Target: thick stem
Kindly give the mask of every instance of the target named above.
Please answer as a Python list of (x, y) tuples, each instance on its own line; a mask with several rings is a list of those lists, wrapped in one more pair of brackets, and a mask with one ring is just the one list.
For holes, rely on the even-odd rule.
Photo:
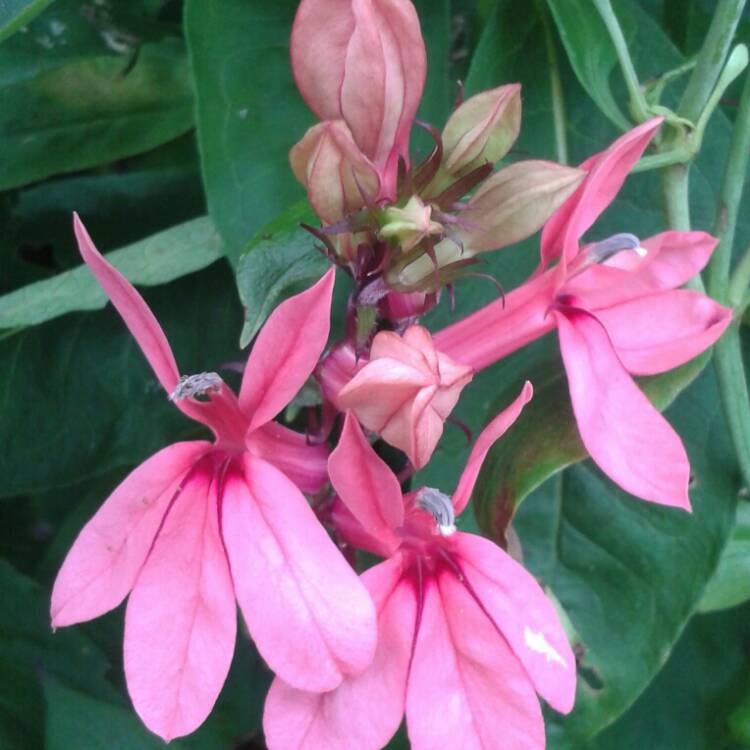
[[(690, 232), (691, 226), (689, 204), (689, 164), (679, 164), (665, 169), (662, 175), (662, 180), (664, 207), (667, 223), (671, 230)], [(702, 292), (705, 291), (700, 273), (687, 283), (688, 287)]]
[(612, 7), (610, 0), (593, 0), (608, 30), (612, 42), (616, 50), (620, 66), (630, 97), (630, 102), (632, 113), (640, 123), (649, 119), (649, 108), (638, 79), (623, 32)]
[(707, 272), (707, 284), (711, 296), (725, 304), (729, 302), (730, 268), (736, 225), (740, 202), (742, 196), (750, 154), (750, 75), (746, 75), (733, 131), (720, 190), (714, 229), (714, 234), (721, 239), (713, 254)]
[[(714, 230), (720, 241), (712, 257), (708, 270), (708, 285), (712, 296), (724, 303), (731, 303), (745, 293), (750, 267), (747, 253), (741, 260), (730, 283), (731, 259), (739, 206), (742, 195), (750, 153), (750, 74), (745, 80), (733, 131), (720, 191)], [(740, 338), (740, 321), (735, 321), (715, 347), (714, 357), (721, 401), (745, 485), (750, 486), (750, 404)]]
[(750, 245), (746, 250), (734, 269), (729, 286), (729, 292), (728, 301), (731, 306), (737, 309), (736, 315), (740, 315), (743, 311), (736, 308), (742, 308), (743, 302), (747, 295), (748, 288), (750, 285)]
[(711, 25), (698, 57), (695, 69), (689, 81), (677, 111), (679, 115), (693, 122), (698, 120), (714, 88), (723, 67), (746, 0), (718, 0)]
[(750, 487), (750, 399), (748, 395), (746, 378), (743, 364), (739, 328), (740, 322), (736, 320), (714, 346), (714, 358), (721, 401), (745, 485)]

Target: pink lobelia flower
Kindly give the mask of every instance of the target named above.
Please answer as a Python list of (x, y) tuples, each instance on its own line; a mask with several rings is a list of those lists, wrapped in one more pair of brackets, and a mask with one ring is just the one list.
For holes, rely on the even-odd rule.
[(443, 431), (443, 424), (457, 402), (462, 389), (473, 378), (473, 370), (436, 351), (427, 328), (412, 324), (401, 336), (394, 332), (384, 331), (375, 335), (370, 351), (369, 359), (338, 392), (334, 401), (341, 410), (351, 409), (366, 428), (380, 434), (385, 441), (405, 452), (415, 468), (420, 468), (427, 463)]
[(133, 471), (117, 488), (81, 532), (65, 560), (54, 585), (50, 610), (54, 628), (92, 619), (116, 607), (130, 593), (125, 618), (124, 663), (129, 692), (137, 712), (148, 727), (166, 740), (192, 732), (208, 715), (225, 680), (233, 654), (236, 634), (236, 597), (253, 640), (269, 666), (291, 684), (307, 690), (331, 690), (348, 674), (361, 671), (371, 662), (375, 645), (374, 611), (367, 592), (324, 531), (297, 485), (310, 491), (319, 488), (325, 480), (325, 448), (307, 446), (304, 437), (271, 421), (303, 385), (327, 341), (334, 275), (332, 271), (311, 288), (281, 304), (268, 319), (250, 354), (238, 398), (214, 372), (180, 379), (172, 351), (156, 319), (133, 287), (99, 254), (76, 215), (75, 230), (81, 254), (129, 328), (165, 390), (184, 414), (211, 429), (215, 439), (176, 443), (158, 452)]
[(542, 236), (542, 267), (557, 256), (559, 263), (534, 277), (506, 297), (505, 307), (496, 302), (434, 335), (437, 348), (478, 371), (557, 327), (574, 412), (581, 438), (592, 459), (616, 483), (630, 493), (653, 502), (688, 509), (689, 462), (680, 438), (634, 383), (631, 375), (649, 375), (664, 372), (692, 359), (717, 341), (731, 320), (731, 311), (696, 291), (677, 289), (704, 268), (718, 240), (702, 232), (665, 232), (640, 242), (634, 235), (620, 234), (598, 243), (580, 246), (580, 237), (610, 203), (662, 120), (654, 119), (625, 134), (603, 152), (583, 163), (590, 173), (579, 189), (547, 224)]
[(377, 197), (394, 199), (399, 159), (407, 161), (410, 132), (422, 93), (426, 72), (426, 54), (416, 11), (409, 0), (302, 0), (293, 27), (291, 41), (292, 68), (298, 88), (310, 108), (324, 121), (340, 121), (364, 156), (373, 164), (380, 177), (380, 191)]
[(328, 463), (335, 490), (372, 541), (370, 546), (388, 559), (365, 572), (362, 577), (373, 598), (378, 615), (378, 646), (372, 665), (360, 675), (346, 679), (336, 690), (321, 694), (300, 691), (276, 678), (267, 697), (263, 727), (270, 750), (376, 750), (386, 744), (406, 714), (408, 732), (413, 750), (445, 748), (501, 748), (505, 750), (540, 750), (545, 745), (543, 722), (536, 691), (558, 711), (569, 713), (575, 698), (576, 664), (556, 611), (532, 576), (493, 543), (477, 535), (455, 531), (454, 518), (466, 507), (486, 452), (515, 420), (533, 393), (529, 383), (512, 405), (493, 420), (479, 436), (452, 499), (429, 487), (402, 496), (397, 478), (370, 447), (353, 417), (348, 414), (341, 440)]

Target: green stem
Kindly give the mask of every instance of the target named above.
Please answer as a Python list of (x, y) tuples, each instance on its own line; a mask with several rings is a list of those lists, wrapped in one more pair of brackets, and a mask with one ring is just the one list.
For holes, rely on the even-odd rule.
[(546, 51), (549, 67), (550, 82), (554, 129), (557, 160), (562, 165), (568, 165), (568, 157), (565, 104), (560, 72), (560, 66), (549, 17), (549, 13), (544, 3), (538, 0), (537, 8), (543, 24)]
[(745, 300), (750, 284), (750, 246), (749, 246), (736, 266), (732, 274), (729, 286), (728, 301), (731, 306), (735, 308), (738, 316), (743, 312), (739, 310)]
[(750, 486), (750, 398), (748, 394), (746, 377), (743, 363), (739, 328), (741, 321), (734, 321), (714, 347), (714, 359), (719, 387), (720, 397), (745, 486)]
[[(750, 153), (750, 75), (746, 75), (733, 130), (720, 190), (714, 229), (720, 241), (712, 256), (707, 272), (708, 285), (711, 295), (724, 304), (741, 300), (745, 293), (750, 275), (750, 253), (745, 253), (730, 282), (730, 271), (736, 224)], [(714, 357), (720, 396), (724, 413), (745, 484), (750, 486), (750, 405), (740, 337), (740, 321), (736, 319), (715, 346)]]
[(607, 28), (617, 54), (620, 66), (630, 97), (631, 110), (637, 121), (641, 122), (646, 121), (649, 117), (648, 105), (638, 79), (623, 32), (612, 7), (610, 0), (593, 0)]
[(720, 190), (714, 229), (714, 234), (721, 239), (713, 254), (707, 272), (707, 281), (710, 295), (726, 305), (729, 301), (730, 267), (737, 219), (750, 155), (750, 75), (746, 75), (733, 130)]
[(721, 72), (746, 0), (718, 0), (710, 28), (698, 56), (696, 66), (690, 78), (677, 111), (679, 115), (693, 122), (697, 121), (710, 97)]
[[(662, 176), (662, 182), (665, 213), (668, 227), (676, 231), (690, 231), (691, 227), (689, 204), (689, 164), (678, 164), (664, 169)], [(698, 274), (687, 283), (687, 287), (700, 291), (705, 291), (700, 274)]]

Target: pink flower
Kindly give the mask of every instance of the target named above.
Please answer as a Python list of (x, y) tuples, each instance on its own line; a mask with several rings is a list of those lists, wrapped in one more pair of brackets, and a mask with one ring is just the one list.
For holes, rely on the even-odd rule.
[(443, 431), (444, 422), (454, 407), (464, 386), (473, 378), (473, 370), (436, 351), (429, 332), (421, 326), (412, 325), (401, 336), (393, 332), (383, 331), (376, 335), (371, 346), (369, 359), (337, 394), (336, 403), (341, 410), (351, 409), (366, 428), (379, 434), (387, 442), (405, 452), (415, 468), (420, 468), (427, 463)]
[(422, 92), (426, 73), (426, 55), (416, 12), (410, 0), (301, 0), (292, 31), (291, 48), (292, 68), (298, 88), (310, 108), (324, 121), (341, 121), (362, 153), (375, 167), (380, 177), (380, 198), (394, 199), (399, 158), (409, 161), (408, 149), (410, 132)]
[(270, 750), (376, 750), (384, 746), (396, 731), (405, 711), (412, 749), (481, 747), (508, 750), (542, 750), (546, 741), (537, 692), (558, 711), (569, 713), (575, 698), (576, 663), (554, 607), (532, 576), (493, 543), (477, 535), (455, 531), (454, 519), (466, 506), (487, 450), (515, 420), (533, 392), (528, 382), (515, 402), (488, 425), (475, 444), (452, 499), (429, 487), (402, 496), (397, 478), (370, 447), (353, 417), (349, 414), (339, 445), (329, 459), (329, 471), (336, 491), (381, 554), (389, 558), (361, 576), (373, 598), (378, 616), (378, 646), (372, 665), (359, 676), (347, 678), (336, 690), (320, 694), (301, 691), (276, 678), (269, 693), (264, 714), (264, 730)]
[(696, 357), (719, 338), (731, 320), (731, 311), (696, 291), (678, 289), (704, 267), (718, 241), (704, 232), (665, 232), (640, 242), (634, 235), (617, 235), (601, 242), (580, 247), (580, 239), (615, 196), (632, 166), (637, 161), (662, 120), (656, 119), (637, 127), (582, 165), (590, 172), (583, 184), (550, 220), (542, 233), (542, 265), (557, 257), (560, 261), (507, 295), (504, 308), (498, 301), (434, 335), (435, 346), (456, 360), (480, 370), (557, 327), (575, 417), (583, 443), (596, 464), (623, 489), (645, 500), (690, 510), (688, 494), (689, 462), (680, 438), (639, 389), (630, 375), (649, 375), (667, 371)]
[(311, 491), (325, 482), (325, 449), (308, 447), (304, 437), (271, 421), (304, 384), (327, 341), (334, 275), (332, 271), (311, 288), (281, 304), (268, 319), (250, 354), (238, 397), (212, 372), (180, 379), (172, 351), (156, 319), (133, 287), (99, 254), (76, 215), (75, 230), (81, 254), (129, 328), (166, 392), (185, 415), (211, 429), (215, 439), (176, 443), (161, 450), (133, 471), (116, 489), (81, 532), (65, 560), (54, 585), (50, 612), (54, 628), (92, 619), (116, 607), (130, 593), (125, 617), (124, 662), (129, 693), (138, 714), (149, 728), (167, 740), (194, 731), (208, 715), (225, 680), (233, 654), (236, 634), (236, 599), (261, 655), (286, 681), (306, 690), (331, 690), (348, 674), (364, 670), (374, 653), (375, 622), (372, 604), (363, 586), (324, 531), (297, 485)]

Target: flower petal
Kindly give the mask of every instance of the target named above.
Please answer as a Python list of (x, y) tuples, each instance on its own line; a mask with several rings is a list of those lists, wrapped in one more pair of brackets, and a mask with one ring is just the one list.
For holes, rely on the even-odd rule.
[(361, 578), (372, 597), (378, 617), (378, 645), (373, 662), (363, 674), (347, 677), (336, 690), (323, 693), (313, 693), (292, 688), (278, 678), (273, 682), (266, 701), (263, 721), (265, 738), (270, 750), (378, 750), (386, 745), (398, 728), (403, 717), (407, 674), (411, 654), (416, 613), (416, 599), (412, 585), (402, 578), (400, 560), (390, 559), (366, 571)]
[(453, 537), (462, 570), (472, 590), (525, 669), (535, 688), (552, 707), (563, 713), (567, 713), (573, 708), (576, 686), (576, 661), (555, 608), (533, 576), (494, 543), (477, 535), (458, 532)]
[(403, 498), (398, 480), (389, 467), (376, 454), (364, 436), (355, 417), (348, 411), (338, 445), (331, 455), (328, 464), (331, 481), (339, 497), (363, 527), (368, 534), (375, 537), (387, 548), (393, 550), (400, 544), (392, 531), (402, 525), (404, 517)]
[(426, 580), (424, 606), (409, 679), (406, 706), (408, 734), (413, 750), (438, 750), (442, 748), (461, 748), (465, 750), (480, 750), (500, 747), (504, 750), (540, 750), (545, 744), (544, 726), (539, 703), (530, 680), (515, 656), (490, 620), (451, 571), (444, 569), (436, 579), (430, 578)]
[(306, 436), (272, 421), (267, 423), (248, 435), (246, 441), (247, 447), (252, 453), (274, 465), (290, 478), (303, 492), (313, 494), (319, 491), (328, 480), (327, 463), (329, 452), (326, 444), (311, 444)]
[(226, 479), (223, 499), (222, 528), (238, 600), (250, 633), (260, 653), (272, 669), (286, 682), (302, 690), (323, 691), (335, 688), (346, 674), (362, 672), (372, 660), (375, 648), (376, 626), (372, 603), (364, 587), (325, 532), (302, 494), (283, 474), (265, 461), (246, 454), (244, 462), (244, 476), (231, 471)]
[(136, 710), (147, 727), (167, 741), (194, 731), (210, 713), (226, 678), (234, 651), (237, 618), (233, 587), (218, 525), (217, 480), (210, 466), (207, 471), (197, 472), (187, 480), (180, 496), (169, 511), (129, 599), (125, 618), (124, 661), (128, 690)]
[(616, 484), (637, 497), (657, 503), (689, 510), (688, 487), (690, 469), (688, 459), (680, 438), (639, 389), (623, 367), (602, 324), (590, 313), (567, 307), (564, 312), (554, 311), (558, 326), (561, 351), (568, 381), (573, 408), (582, 440), (593, 460)]
[(271, 420), (288, 404), (301, 388), (314, 368), (327, 342), (330, 325), (330, 309), (336, 270), (332, 268), (315, 284), (307, 290), (288, 299), (275, 309), (259, 333), (247, 362), (240, 392), (240, 406), (250, 420), (249, 432)]
[(708, 348), (719, 338), (731, 321), (732, 311), (699, 292), (691, 290), (673, 290), (635, 299), (597, 312), (597, 317), (607, 330), (619, 358), (626, 370), (636, 375), (646, 375), (664, 372), (687, 362)]
[[(141, 296), (122, 274), (103, 258), (95, 246), (77, 213), (74, 213), (74, 230), (82, 258), (91, 270), (105, 293), (122, 318), (131, 334), (135, 339), (162, 386), (169, 395), (173, 392), (179, 380), (179, 372), (171, 349), (164, 333), (155, 317)], [(210, 416), (212, 409), (210, 403), (200, 403), (185, 399), (178, 399), (173, 402), (184, 414), (205, 424), (210, 424)]]
[(151, 548), (158, 529), (170, 504), (180, 492), (181, 485), (189, 471), (211, 447), (209, 442), (197, 441), (171, 445), (149, 458), (124, 479), (80, 533), (64, 561), (53, 587), (51, 613), (53, 627), (65, 626), (97, 617), (119, 605), (131, 589)]
[(631, 169), (638, 160), (664, 119), (658, 116), (634, 128), (623, 135), (602, 152), (591, 157), (581, 165), (581, 169), (587, 169), (589, 173), (577, 190), (550, 219), (545, 226), (541, 238), (541, 259), (543, 268), (562, 253), (567, 262), (577, 254), (579, 240), (616, 196)]
[(642, 240), (641, 245), (647, 251), (645, 257), (640, 257), (634, 253), (620, 253), (604, 264), (595, 264), (566, 284), (560, 292), (578, 297), (585, 302), (586, 308), (593, 311), (653, 293), (677, 288), (699, 273), (707, 263), (718, 242), (716, 238), (704, 232), (676, 232), (670, 231)]
[(532, 398), (533, 390), (531, 383), (526, 381), (519, 396), (487, 425), (476, 440), (453, 495), (453, 502), (456, 514), (461, 513), (468, 503), (483, 462), (490, 448), (513, 424), (517, 419), (526, 403)]

